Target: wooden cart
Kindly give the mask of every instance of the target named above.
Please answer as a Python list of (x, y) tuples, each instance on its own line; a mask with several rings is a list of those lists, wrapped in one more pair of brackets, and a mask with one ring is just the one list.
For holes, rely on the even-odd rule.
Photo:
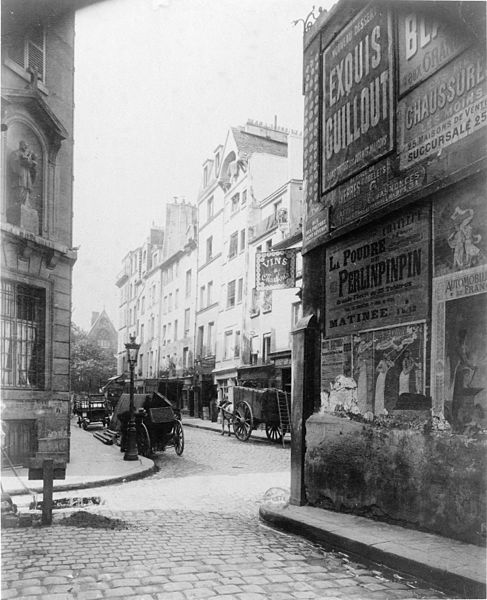
[(240, 441), (247, 441), (251, 434), (252, 430), (264, 425), (268, 439), (274, 442), (284, 442), (285, 433), (290, 433), (290, 416), (291, 412), (290, 399), (290, 394), (276, 388), (270, 388), (258, 389), (236, 386), (233, 389), (233, 402), (234, 408), (233, 412), (227, 411), (227, 416), (232, 422), (235, 435)]

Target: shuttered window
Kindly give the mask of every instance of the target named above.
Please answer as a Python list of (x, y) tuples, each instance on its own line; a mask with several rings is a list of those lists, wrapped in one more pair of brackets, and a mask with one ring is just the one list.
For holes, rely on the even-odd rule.
[(36, 72), (39, 80), (45, 83), (45, 31), (41, 24), (30, 29), (26, 36), (20, 39), (15, 39), (9, 44), (8, 53), (9, 58), (27, 71), (30, 69)]

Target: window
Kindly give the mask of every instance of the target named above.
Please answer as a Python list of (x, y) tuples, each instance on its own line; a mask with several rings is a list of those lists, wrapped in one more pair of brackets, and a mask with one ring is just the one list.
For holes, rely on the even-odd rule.
[(1, 291), (1, 375), (2, 385), (29, 388), (43, 389), (45, 384), (45, 324), (46, 308), (45, 291), (41, 289), (8, 281), (3, 281)]
[(166, 340), (167, 334), (167, 327), (168, 326), (164, 325), (162, 331), (162, 345), (165, 346), (167, 342)]
[(214, 200), (213, 196), (209, 198), (207, 202), (207, 218), (208, 222), (213, 216), (214, 212)]
[(263, 290), (262, 293), (262, 299), (261, 304), (263, 314), (264, 313), (271, 312), (272, 310), (272, 290)]
[(188, 368), (189, 349), (188, 347), (184, 347), (183, 350), (183, 365), (182, 365), (184, 369)]
[(207, 348), (208, 354), (213, 355), (215, 354), (214, 347), (214, 322), (209, 322), (208, 324), (207, 341)]
[(141, 314), (144, 314), (145, 310), (145, 296), (143, 296), (141, 302)]
[(204, 308), (205, 304), (205, 293), (206, 289), (205, 286), (201, 286), (200, 289), (200, 307), (199, 305), (200, 310)]
[(259, 337), (257, 336), (252, 336), (250, 340), (250, 364), (255, 366), (258, 362), (258, 355), (259, 351), (258, 347)]
[(266, 241), (266, 251), (268, 252), (272, 250), (272, 239), (270, 239)]
[(167, 306), (168, 300), (166, 295), (163, 299), (163, 314), (167, 314)]
[(243, 190), (242, 192), (241, 201), (241, 205), (244, 206), (246, 204), (247, 200), (247, 190)]
[(209, 164), (206, 164), (203, 171), (203, 185), (206, 187), (208, 185), (209, 179)]
[(213, 239), (211, 235), (206, 241), (206, 260), (207, 262), (211, 260), (213, 256), (213, 248), (212, 241)]
[(231, 212), (232, 214), (238, 211), (240, 198), (240, 194), (238, 193), (236, 193), (231, 199)]
[(240, 278), (238, 281), (237, 294), (237, 303), (241, 303), (242, 302), (243, 292), (243, 278)]
[(176, 309), (178, 308), (179, 300), (179, 289), (176, 289), (175, 291), (174, 304), (174, 308)]
[(235, 357), (239, 357), (240, 355), (240, 331), (236, 331), (235, 334), (235, 338), (234, 355)]
[(178, 340), (178, 320), (175, 320), (174, 323), (174, 332), (173, 330), (174, 335), (174, 339), (175, 341)]
[(170, 343), (172, 338), (171, 335), (171, 323), (168, 323), (167, 328), (167, 341), (168, 345)]
[(185, 309), (184, 318), (184, 335), (185, 337), (189, 336), (190, 332), (190, 308), (186, 308), (188, 309)]
[(240, 249), (241, 253), (245, 248), (246, 238), (246, 232), (244, 228), (240, 233)]
[(257, 253), (262, 252), (262, 247), (260, 244), (258, 247), (257, 245), (256, 251)]
[(213, 302), (213, 281), (209, 281), (207, 285), (207, 306), (210, 306)]
[(291, 322), (293, 329), (297, 324), (298, 322), (301, 317), (301, 306), (302, 308), (301, 302), (296, 302), (291, 305)]
[(172, 304), (173, 297), (172, 293), (169, 293), (168, 300), (168, 310), (169, 314), (171, 312), (173, 307), (173, 302)]
[(185, 293), (185, 296), (188, 297), (191, 295), (191, 285), (192, 273), (190, 268), (186, 273)]
[(143, 344), (144, 342), (144, 324), (142, 324), (140, 328), (140, 343)]
[(238, 251), (238, 232), (233, 232), (230, 237), (229, 250), (229, 257), (230, 259), (237, 255)]
[(26, 37), (12, 36), (11, 44), (8, 49), (8, 55), (11, 60), (24, 69), (35, 71), (39, 80), (45, 82), (45, 32), (41, 25), (32, 26)]
[(204, 354), (204, 326), (199, 326), (198, 328), (197, 343), (197, 355), (199, 356), (203, 356)]
[(234, 280), (230, 282), (229, 281), (227, 288), (227, 308), (230, 308), (235, 306), (236, 295), (236, 281)]
[(277, 219), (278, 212), (279, 210), (282, 206), (282, 200), (278, 200), (280, 201), (275, 202), (273, 206), (274, 212), (274, 217)]
[(269, 356), (271, 349), (271, 335), (272, 334), (268, 333), (267, 334), (263, 334), (262, 353), (262, 358), (264, 363), (266, 363), (270, 361)]
[(232, 345), (233, 331), (226, 331), (224, 337), (224, 359), (227, 359), (232, 357)]
[(218, 175), (218, 173), (220, 166), (220, 160), (221, 160), (220, 156), (220, 152), (217, 152), (215, 155), (215, 175)]

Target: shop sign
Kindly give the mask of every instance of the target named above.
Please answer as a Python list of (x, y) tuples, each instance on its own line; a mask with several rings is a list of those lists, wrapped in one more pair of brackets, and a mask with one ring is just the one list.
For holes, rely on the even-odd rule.
[(485, 406), (487, 402), (487, 364), (485, 360), (485, 349), (487, 345), (487, 265), (482, 265), (462, 272), (446, 275), (433, 280), (432, 348), (432, 371), (431, 384), (434, 414), (446, 418), (457, 432), (462, 432), (471, 425), (476, 416), (477, 407)]
[(434, 204), (434, 273), (436, 277), (472, 268), (487, 262), (487, 203), (485, 198), (486, 182), (485, 176), (474, 181), (470, 181), (467, 185), (463, 182), (437, 200)]
[(324, 51), (323, 60), (323, 128), (322, 137), (323, 173), (322, 190), (326, 191), (379, 158), (392, 149), (393, 137), (393, 79), (391, 17), (387, 10), (371, 5), (364, 9), (344, 28)]
[(402, 173), (397, 173), (390, 158), (386, 158), (371, 166), (337, 187), (327, 194), (325, 202), (330, 205), (330, 225), (335, 229), (342, 227), (389, 203), (405, 196), (421, 188), (425, 179), (425, 170), (423, 166), (418, 165), (409, 170)]
[(399, 60), (399, 90), (400, 96), (435, 73), (469, 46), (470, 42), (464, 28), (436, 18), (433, 14), (412, 9), (403, 9), (398, 16)]
[(377, 223), (360, 233), (349, 236), (329, 246), (326, 253), (325, 275), (326, 285), (326, 336), (342, 335), (358, 331), (402, 323), (408, 321), (425, 319), (428, 311), (430, 217), (429, 207), (419, 205), (404, 210), (397, 216)]
[[(471, 48), (404, 97), (398, 104), (399, 156), (399, 169), (407, 169), (417, 163), (435, 155), (439, 155), (445, 149), (485, 127), (487, 123), (487, 94), (485, 53), (475, 48)], [(479, 153), (483, 147), (483, 140), (479, 140)]]
[(283, 289), (295, 287), (296, 275), (296, 249), (288, 249), (279, 251), (261, 252), (256, 252), (256, 290), (262, 290)]

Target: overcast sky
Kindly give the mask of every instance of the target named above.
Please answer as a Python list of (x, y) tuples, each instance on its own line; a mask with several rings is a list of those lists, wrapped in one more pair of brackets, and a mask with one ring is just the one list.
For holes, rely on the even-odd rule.
[[(115, 280), (125, 254), (143, 243), (153, 223), (163, 225), (164, 203), (177, 195), (195, 204), (200, 181), (202, 164), (219, 143), (224, 143), (228, 126), (244, 125), (248, 118), (273, 124), (275, 114), (281, 126), (302, 130), (303, 102), (301, 91), (302, 57), (302, 24), (292, 25), (292, 20), (304, 17), (312, 8), (313, 0), (106, 0), (78, 12), (76, 16), (75, 73), (75, 135), (74, 246), (80, 246), (74, 272), (73, 299), (73, 321), (84, 329), (89, 329), (91, 313), (105, 308), (118, 329), (118, 291)], [(328, 8), (334, 3), (326, 0), (316, 4)]]

